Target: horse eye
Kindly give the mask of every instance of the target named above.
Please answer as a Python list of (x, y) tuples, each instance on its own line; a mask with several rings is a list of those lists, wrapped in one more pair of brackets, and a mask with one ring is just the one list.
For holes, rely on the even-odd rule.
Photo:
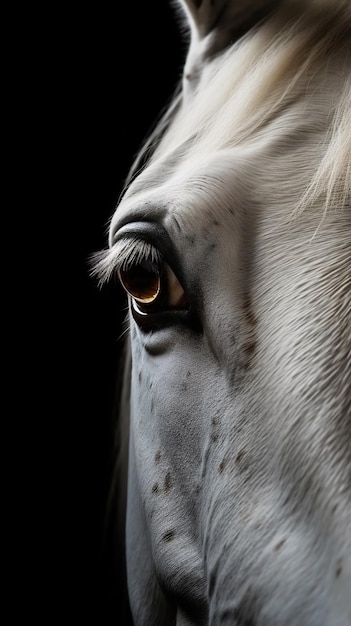
[(159, 264), (147, 260), (143, 260), (125, 269), (121, 267), (118, 271), (119, 278), (122, 286), (133, 300), (135, 306), (145, 314), (159, 312), (163, 310), (180, 309), (187, 308), (188, 304), (184, 290), (176, 276), (167, 263), (163, 262)]
[(126, 269), (119, 269), (119, 276), (121, 284), (129, 295), (140, 304), (150, 304), (156, 300), (160, 292), (161, 284), (161, 279), (159, 269), (154, 263), (145, 260)]

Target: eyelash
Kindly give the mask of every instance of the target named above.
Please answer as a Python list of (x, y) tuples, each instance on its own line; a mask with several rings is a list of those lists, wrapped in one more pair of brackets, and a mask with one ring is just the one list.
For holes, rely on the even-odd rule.
[(129, 270), (132, 266), (139, 264), (143, 262), (148, 262), (156, 264), (162, 263), (163, 257), (159, 250), (147, 241), (133, 238), (127, 238), (123, 241), (118, 242), (120, 248), (117, 253), (118, 260), (118, 264), (117, 268), (125, 271)]

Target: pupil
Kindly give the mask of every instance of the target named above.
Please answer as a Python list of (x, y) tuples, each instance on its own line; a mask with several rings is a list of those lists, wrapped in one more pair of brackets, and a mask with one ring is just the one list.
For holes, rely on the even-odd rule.
[(122, 269), (119, 270), (120, 277), (122, 284), (128, 293), (136, 300), (141, 303), (147, 304), (153, 302), (158, 296), (160, 289), (160, 278), (158, 269), (151, 262), (143, 261), (142, 262), (126, 270)]

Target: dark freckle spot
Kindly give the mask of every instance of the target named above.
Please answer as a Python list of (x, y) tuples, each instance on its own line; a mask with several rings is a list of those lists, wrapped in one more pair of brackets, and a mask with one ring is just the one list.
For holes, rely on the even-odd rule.
[(138, 379), (140, 383), (142, 379), (142, 375), (141, 370), (138, 374)]
[(214, 433), (212, 433), (211, 438), (212, 441), (215, 442), (218, 440), (218, 435)]
[(247, 343), (244, 348), (246, 353), (249, 358), (252, 357), (256, 349), (256, 342), (252, 341), (252, 342)]
[(206, 250), (206, 255), (210, 255), (214, 250), (216, 248), (216, 244), (214, 242), (210, 242), (207, 247)]
[(160, 462), (161, 456), (161, 452), (159, 451), (157, 451), (154, 458), (155, 459), (155, 463), (158, 464)]
[(188, 370), (186, 374), (187, 377), (190, 377), (191, 376), (191, 372)]
[(224, 469), (226, 465), (226, 461), (224, 458), (219, 465), (218, 470), (219, 473), (223, 473)]
[(152, 487), (152, 491), (153, 493), (157, 493), (159, 489), (159, 487), (158, 483), (155, 483)]
[(281, 547), (285, 544), (286, 540), (287, 539), (283, 539), (281, 540), (275, 545), (274, 550), (276, 551), (280, 550)]
[(238, 464), (239, 463), (242, 461), (245, 454), (245, 450), (241, 449), (238, 453), (235, 460)]
[(176, 534), (174, 530), (170, 530), (166, 532), (162, 535), (162, 540), (166, 542), (169, 542), (174, 539), (175, 535)]
[(219, 421), (218, 417), (216, 416), (211, 419), (211, 424), (214, 426), (218, 425)]
[(249, 465), (249, 462), (244, 449), (240, 449), (235, 459), (238, 469), (239, 472), (243, 472), (247, 470)]
[(172, 484), (171, 475), (169, 471), (166, 475), (164, 483), (164, 490), (166, 494), (170, 489), (172, 486)]
[(337, 561), (335, 573), (336, 578), (339, 578), (342, 572), (342, 560), (340, 557)]
[(151, 381), (149, 384), (149, 389), (151, 389), (153, 385), (153, 384)]
[(219, 226), (219, 222), (217, 220), (213, 220), (212, 224), (213, 222), (213, 225), (218, 226)]

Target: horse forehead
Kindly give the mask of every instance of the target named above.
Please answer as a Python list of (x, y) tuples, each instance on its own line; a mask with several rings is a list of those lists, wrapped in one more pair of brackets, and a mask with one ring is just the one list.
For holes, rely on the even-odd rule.
[(111, 229), (115, 230), (115, 224), (144, 218), (163, 222), (171, 229), (179, 230), (189, 235), (193, 231), (199, 232), (206, 229), (212, 230), (214, 238), (217, 230), (212, 227), (222, 225), (227, 227), (231, 221), (233, 210), (239, 206), (243, 197), (242, 181), (250, 179), (249, 168), (242, 154), (235, 150), (223, 152), (219, 151), (214, 154), (174, 159), (170, 167), (168, 157), (159, 159), (147, 167), (131, 185), (117, 209), (111, 224)]
[[(208, 153), (205, 145), (201, 151), (195, 148), (186, 155), (170, 155), (162, 156), (149, 164), (130, 186), (116, 212), (112, 221), (112, 231), (116, 222), (132, 221), (141, 218), (164, 221), (170, 229), (174, 228), (190, 235), (194, 232), (206, 232), (208, 238), (216, 239), (219, 232), (222, 239), (229, 235), (242, 219), (258, 207), (264, 208), (266, 198), (271, 191), (270, 186), (274, 186), (274, 193), (281, 200), (292, 205), (300, 190), (307, 183), (308, 167), (305, 168), (305, 173), (295, 167), (296, 161), (300, 165), (304, 159), (313, 160), (313, 150), (308, 149), (306, 138), (304, 146), (299, 148), (292, 138), (291, 152), (294, 156), (289, 155), (289, 137), (286, 141), (286, 150), (283, 156), (279, 150), (279, 139), (264, 136), (254, 144), (221, 149)], [(228, 230), (217, 229), (221, 226)]]
[(300, 103), (298, 101), (285, 112), (280, 112), (263, 128), (253, 136), (243, 140), (235, 124), (221, 137), (216, 132), (216, 124), (214, 120), (204, 137), (182, 137), (173, 144), (163, 146), (130, 185), (118, 209), (118, 217), (129, 214), (133, 216), (134, 211), (143, 211), (146, 215), (158, 208), (186, 220), (186, 226), (190, 228), (192, 218), (196, 219), (196, 229), (199, 225), (210, 225), (215, 213), (219, 222), (225, 225), (232, 222), (232, 209), (237, 213), (244, 204), (246, 209), (251, 204), (263, 204), (271, 201), (271, 191), (282, 200), (293, 203), (308, 183), (313, 168), (321, 156), (322, 148), (321, 137), (323, 133), (316, 111), (310, 108), (310, 117), (302, 116)]

